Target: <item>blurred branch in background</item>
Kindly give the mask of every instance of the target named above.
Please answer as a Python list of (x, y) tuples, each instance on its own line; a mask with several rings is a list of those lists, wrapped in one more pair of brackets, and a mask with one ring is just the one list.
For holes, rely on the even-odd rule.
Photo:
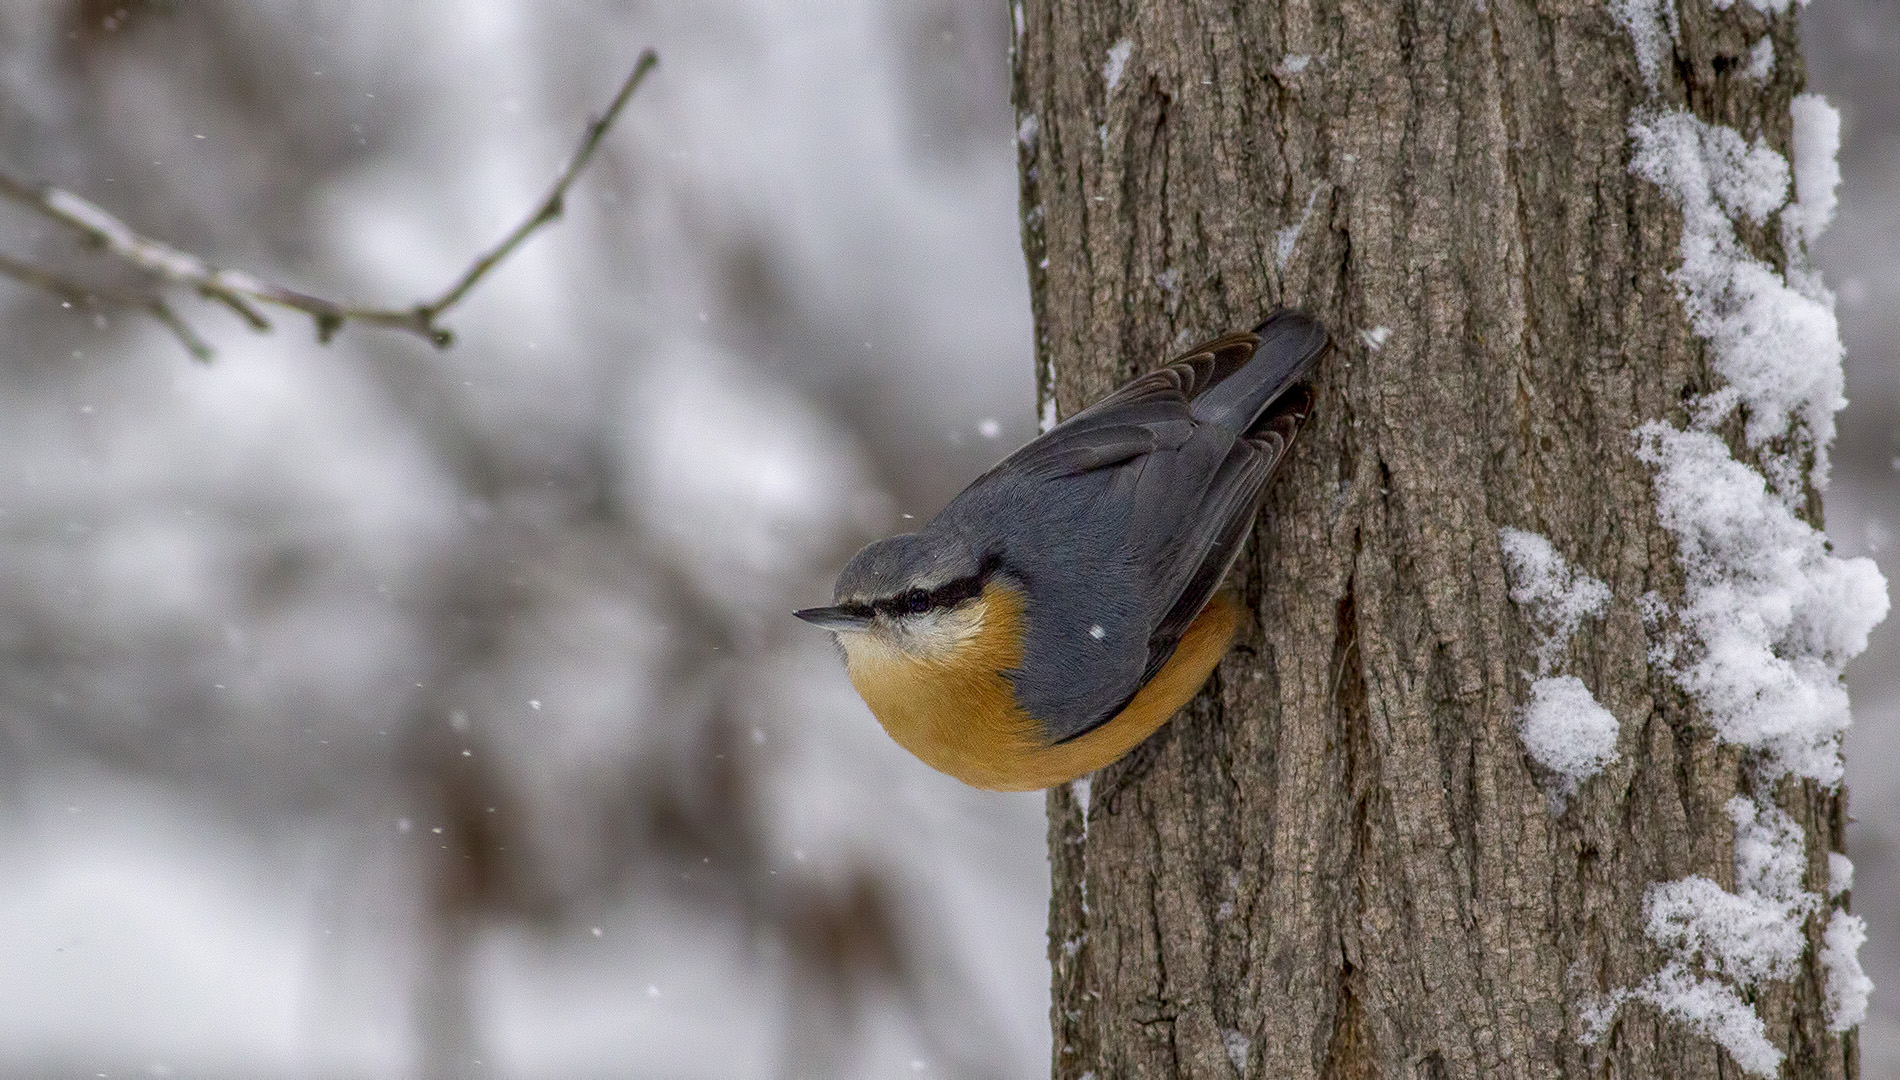
[[(80, 281), (0, 254), (0, 274), (58, 296), (68, 306), (95, 310), (105, 307), (116, 307), (145, 312), (169, 328), (196, 359), (209, 360), (213, 349), (176, 312), (158, 293), (131, 292)], [(11, 180), (0, 173), (0, 185), (12, 184)]]
[[(203, 307), (228, 305), (120, 255), (76, 227), (0, 197), (0, 251), (33, 282), (0, 297), (0, 901), (0, 1080), (105, 1074), (265, 1078), (978, 1078), (1030, 1075), (1048, 1056), (1041, 801), (976, 795), (908, 761), (856, 702), (829, 644), (789, 618), (872, 533), (956, 490), (1034, 423), (1004, 11), (945, 0), (858, 0), (810, 9), (757, 0), (645, 8), (614, 3), (252, 5), (225, 1), (29, 0), (0, 18), (0, 168), (80, 195), (166, 247), (330, 299), (451, 305), (456, 348), (417, 364), (414, 333), (344, 332), (319, 350), (292, 309), (241, 296), (286, 333), (254, 335)], [(145, 301), (160, 301), (241, 366), (184, 365)], [(666, 55), (666, 79), (606, 83), (633, 70), (629, 41)]]
[(439, 320), (538, 229), (560, 218), (568, 191), (649, 72), (659, 63), (651, 48), (642, 53), (606, 109), (588, 124), (581, 140), (541, 203), (496, 245), (478, 256), (446, 290), (434, 299), (404, 309), (352, 306), (264, 281), (241, 271), (218, 267), (196, 255), (142, 235), (99, 205), (63, 189), (27, 182), (0, 170), (0, 196), (35, 212), (79, 234), (85, 242), (154, 279), (150, 291), (129, 291), (99, 286), (0, 255), (0, 274), (59, 296), (67, 304), (92, 308), (115, 307), (145, 312), (165, 325), (197, 360), (209, 361), (213, 349), (167, 301), (162, 292), (168, 286), (183, 288), (228, 307), (259, 333), (273, 328), (258, 304), (300, 311), (313, 319), (318, 340), (327, 344), (348, 321), (414, 332), (441, 349), (453, 343), (453, 332), (439, 325)]

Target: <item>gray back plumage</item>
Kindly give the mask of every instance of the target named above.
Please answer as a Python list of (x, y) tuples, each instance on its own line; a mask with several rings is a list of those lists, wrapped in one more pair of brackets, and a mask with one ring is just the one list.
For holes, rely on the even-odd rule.
[(1228, 334), (1123, 387), (1022, 448), (967, 488), (922, 531), (931, 540), (891, 553), (889, 574), (879, 565), (847, 570), (857, 588), (895, 579), (913, 557), (954, 559), (971, 566), (986, 565), (1028, 595), (1024, 664), (1010, 676), (1019, 702), (1058, 740), (1073, 738), (1112, 718), (1173, 653), (1182, 635), (1217, 588), (1251, 527), (1265, 485), (1311, 407), (1311, 395), (1299, 384), (1329, 345), (1324, 328), (1305, 315), (1282, 311), (1249, 334)]

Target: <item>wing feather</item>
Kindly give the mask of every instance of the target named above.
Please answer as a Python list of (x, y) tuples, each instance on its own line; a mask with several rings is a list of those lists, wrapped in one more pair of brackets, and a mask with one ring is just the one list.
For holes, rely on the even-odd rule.
[(1311, 395), (1301, 386), (1288, 396), (1298, 395), (1298, 400), (1276, 410), (1256, 431), (1237, 444), (1211, 486), (1196, 528), (1183, 538), (1180, 557), (1171, 565), (1193, 567), (1173, 593), (1174, 598), (1151, 635), (1149, 658), (1143, 678), (1144, 683), (1164, 666), (1182, 636), (1220, 586), (1251, 529), (1265, 487), (1279, 467), (1310, 410)]
[(1237, 441), (1205, 491), (1198, 509), (1191, 516), (1194, 525), (1180, 537), (1172, 554), (1160, 562), (1174, 571), (1155, 589), (1161, 611), (1148, 642), (1147, 658), (1139, 681), (1125, 699), (1076, 730), (1064, 734), (1059, 742), (1078, 738), (1114, 717), (1171, 659), (1185, 633), (1217, 591), (1248, 537), (1264, 491), (1311, 410), (1312, 394), (1304, 385), (1292, 388), (1246, 437)]

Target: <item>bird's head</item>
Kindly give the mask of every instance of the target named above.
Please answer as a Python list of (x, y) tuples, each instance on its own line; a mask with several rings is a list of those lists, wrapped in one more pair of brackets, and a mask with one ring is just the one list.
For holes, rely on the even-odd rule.
[(997, 560), (980, 555), (965, 539), (945, 530), (897, 535), (866, 546), (847, 563), (836, 584), (833, 605), (796, 611), (796, 617), (837, 633), (849, 652), (855, 643), (883, 645), (919, 657), (946, 655), (973, 636), (981, 624), (984, 588), (997, 568)]

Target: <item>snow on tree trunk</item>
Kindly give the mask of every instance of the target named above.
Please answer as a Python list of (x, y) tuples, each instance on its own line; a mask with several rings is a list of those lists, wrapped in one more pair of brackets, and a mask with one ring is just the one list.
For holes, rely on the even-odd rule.
[(1189, 344), (1293, 304), (1323, 317), (1341, 348), (1319, 373), (1319, 406), (1236, 574), (1255, 618), (1205, 694), (1146, 744), (1087, 783), (1049, 794), (1056, 1078), (1165, 1077), (1852, 1077), (1868, 986), (1853, 957), (1865, 928), (1849, 911), (1837, 740), (1848, 715), (1839, 673), (1886, 611), (1885, 584), (1867, 561), (1834, 558), (1817, 529), (1834, 414), (1843, 402), (1833, 305), (1805, 251), (1832, 214), (1838, 116), (1803, 86), (1790, 0), (1275, 2), (1021, 0), (1012, 7), (1024, 241), (1035, 308), (1045, 424)]

